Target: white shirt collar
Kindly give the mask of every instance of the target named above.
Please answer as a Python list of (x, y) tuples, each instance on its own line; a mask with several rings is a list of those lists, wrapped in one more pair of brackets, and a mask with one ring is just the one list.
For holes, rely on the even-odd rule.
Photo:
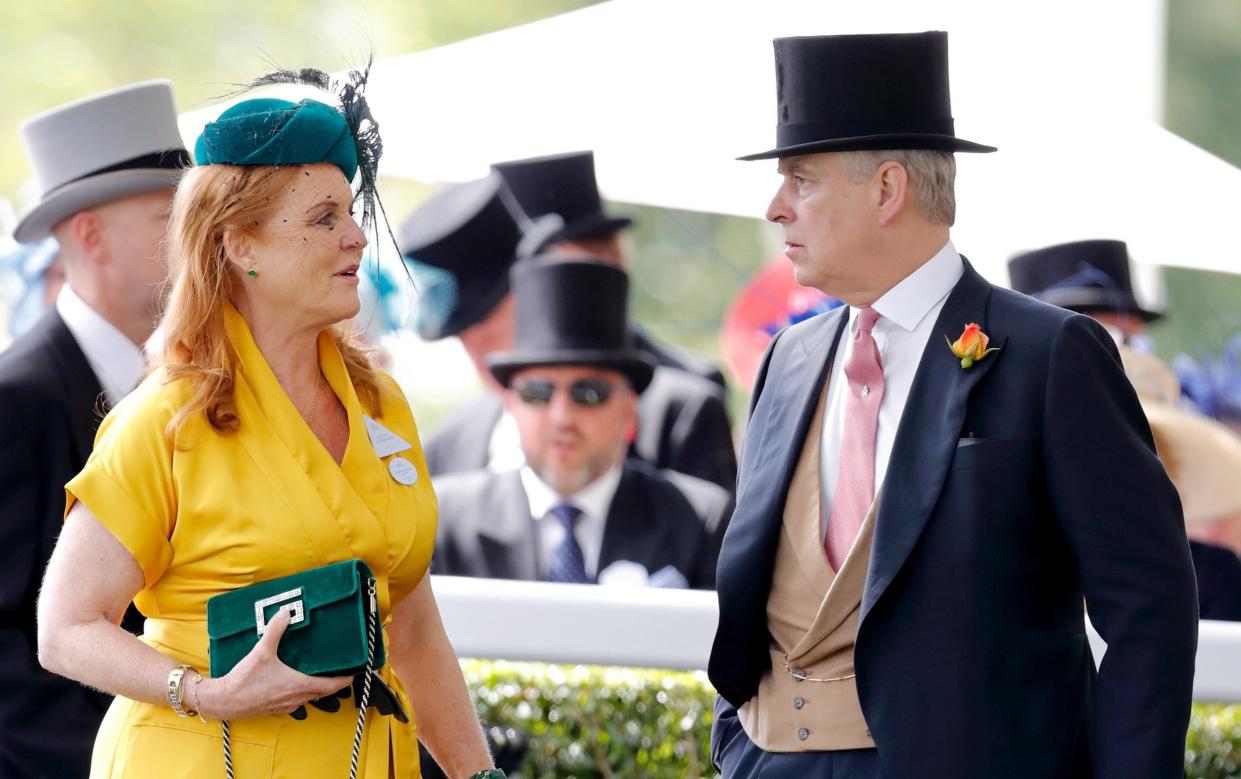
[(612, 501), (621, 479), (622, 465), (618, 463), (573, 496), (561, 496), (543, 481), (527, 464), (521, 468), (520, 475), (529, 504), (531, 517), (538, 520), (546, 516), (554, 507), (563, 503), (569, 503), (581, 510), (586, 517), (602, 520), (606, 519)]
[(62, 287), (56, 301), (57, 310), (87, 359), (111, 405), (115, 405), (139, 383), (146, 369), (146, 364), (142, 350), (117, 328), (92, 308), (65, 283)]
[[(964, 272), (964, 264), (950, 239), (937, 253), (874, 302), (871, 307), (883, 318), (909, 332), (914, 331), (930, 311), (952, 290)], [(859, 309), (851, 309), (851, 321), (856, 322)]]

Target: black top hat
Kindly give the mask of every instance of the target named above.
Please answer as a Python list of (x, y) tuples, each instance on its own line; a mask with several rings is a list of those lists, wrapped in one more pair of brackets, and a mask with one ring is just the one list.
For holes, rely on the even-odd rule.
[(409, 216), (398, 232), (398, 245), (415, 278), (418, 294), (415, 328), (422, 339), (435, 340), (457, 334), (486, 318), (509, 291), (509, 270), (516, 259), (527, 219), (498, 175), (492, 174), (484, 178), (450, 187), (434, 195)]
[(593, 151), (583, 151), (493, 164), (492, 169), (505, 180), (524, 212), (533, 218), (553, 214), (564, 219), (564, 227), (549, 239), (547, 243), (607, 237), (632, 224), (632, 218), (608, 214), (604, 209), (597, 187)]
[(933, 32), (906, 34), (847, 35), (781, 38), (774, 40), (778, 103), (777, 148), (738, 159), (755, 160), (822, 152), (869, 150), (920, 149), (953, 152), (993, 152), (995, 148), (956, 138), (950, 104), (947, 45), (947, 33)]
[(625, 374), (636, 392), (640, 393), (650, 384), (655, 368), (654, 360), (631, 344), (627, 323), (628, 275), (614, 265), (599, 261), (566, 261), (553, 258), (535, 257), (516, 264), (512, 271), (512, 285), (516, 300), (516, 335), (512, 350), (488, 356), (487, 362), (492, 374), (501, 385), (508, 386), (513, 375), (522, 368), (550, 365), (587, 365), (610, 368)]
[(1055, 245), (1014, 256), (1008, 263), (1013, 289), (1054, 305), (1081, 312), (1105, 310), (1131, 313), (1148, 322), (1162, 317), (1162, 313), (1145, 308), (1136, 299), (1131, 282), (1128, 251), (1125, 243), (1117, 240), (1086, 240)]

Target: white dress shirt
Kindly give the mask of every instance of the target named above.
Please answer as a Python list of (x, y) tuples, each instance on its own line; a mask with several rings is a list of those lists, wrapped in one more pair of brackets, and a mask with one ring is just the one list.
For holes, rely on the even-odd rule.
[(93, 309), (65, 283), (56, 300), (57, 311), (81, 349), (107, 397), (110, 406), (114, 406), (140, 382), (146, 369), (146, 364), (142, 350), (117, 328)]
[(520, 468), (525, 465), (525, 458), (521, 443), (519, 431), (514, 417), (505, 408), (493, 430), (489, 440), (486, 468), (492, 472), (504, 472)]
[[(947, 344), (942, 343), (944, 335), (954, 340), (967, 323), (949, 323), (953, 332), (933, 333), (938, 316), (949, 294), (964, 272), (964, 264), (950, 240), (940, 251), (873, 303), (872, 307), (880, 316), (871, 332), (879, 352), (884, 376), (884, 395), (880, 406), (875, 454), (875, 490), (878, 495), (883, 482), (896, 435), (916, 371), (926, 348), (943, 348), (947, 360)], [(821, 443), (821, 534), (825, 533), (840, 466), (847, 383), (843, 368), (851, 352), (860, 309), (850, 307), (848, 324), (842, 336), (831, 368)]]
[(582, 512), (576, 527), (575, 535), (582, 550), (587, 575), (594, 578), (597, 574), (607, 517), (622, 475), (622, 467), (619, 463), (574, 495), (566, 498), (560, 495), (540, 479), (529, 466), (523, 466), (519, 472), (529, 504), (530, 514), (535, 520), (541, 544), (540, 575), (546, 577), (549, 560), (565, 539), (565, 528), (551, 513), (552, 508), (565, 503), (573, 505)]

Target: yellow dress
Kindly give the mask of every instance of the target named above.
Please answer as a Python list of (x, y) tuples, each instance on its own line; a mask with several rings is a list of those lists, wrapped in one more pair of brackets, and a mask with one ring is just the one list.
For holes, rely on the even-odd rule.
[[(339, 353), (326, 332), (318, 340), (319, 359), (325, 378), (348, 412), (349, 438), (342, 464), (336, 464), (282, 390), (239, 313), (229, 305), (226, 311), (227, 333), (240, 360), (234, 389), (240, 428), (234, 435), (219, 435), (200, 413), (170, 444), (165, 436), (165, 426), (191, 393), (187, 382), (166, 383), (162, 372), (154, 372), (103, 421), (87, 466), (66, 487), (69, 505), (80, 499), (131, 553), (141, 567), (146, 581), (134, 603), (147, 619), (142, 640), (167, 656), (208, 672), (207, 600), (219, 593), (346, 559), (362, 558), (376, 575), (385, 631), (394, 605), (408, 595), (426, 574), (434, 544), (437, 505), (410, 410), (396, 383), (384, 375), (381, 407), (369, 415), (412, 447), (380, 459), (367, 434), (363, 409)], [(168, 707), (116, 698), (95, 740), (91, 777), (216, 778), (224, 776), (220, 723), (180, 718)], [(237, 778), (347, 777), (357, 709), (351, 698), (333, 715), (310, 706), (303, 722), (283, 714), (232, 721), (232, 750)], [(413, 710), (389, 663), (379, 673), (398, 693), (412, 721), (406, 725), (370, 711), (358, 774), (372, 779), (419, 777)], [(418, 478), (408, 487), (389, 476), (388, 461), (401, 456), (415, 464)]]

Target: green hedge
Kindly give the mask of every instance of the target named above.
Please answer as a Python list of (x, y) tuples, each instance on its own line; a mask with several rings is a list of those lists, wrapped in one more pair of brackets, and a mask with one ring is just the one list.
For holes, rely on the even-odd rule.
[[(708, 755), (714, 693), (704, 672), (689, 673), (619, 668), (464, 660), (462, 666), (480, 716), (488, 723), (515, 727), (529, 734), (531, 745), (520, 779), (600, 779), (640, 777), (647, 779), (708, 779), (716, 776)], [(1194, 779), (1241, 777), (1241, 706), (1195, 705), (1186, 750), (1186, 773)]]

